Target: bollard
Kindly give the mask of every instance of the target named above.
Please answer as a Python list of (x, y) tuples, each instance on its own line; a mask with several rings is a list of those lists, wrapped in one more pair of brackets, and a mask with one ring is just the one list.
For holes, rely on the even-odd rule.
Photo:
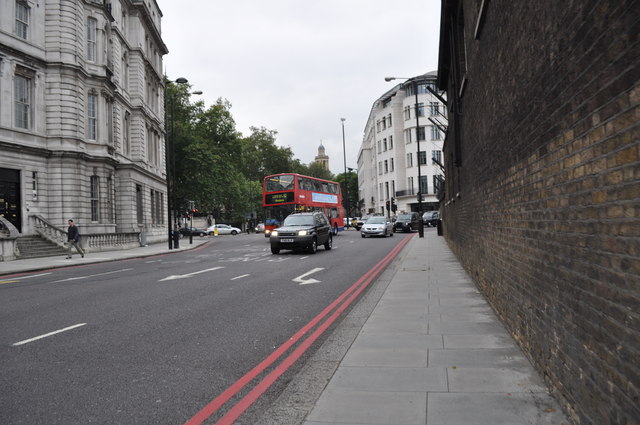
[(214, 229), (214, 236), (218, 236), (218, 229), (216, 226)]

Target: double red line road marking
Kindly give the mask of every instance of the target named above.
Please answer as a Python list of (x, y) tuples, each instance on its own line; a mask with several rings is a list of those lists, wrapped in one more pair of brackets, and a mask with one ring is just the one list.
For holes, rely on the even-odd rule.
[(230, 425), (244, 413), (276, 380), (292, 366), (362, 292), (384, 269), (397, 255), (408, 242), (411, 236), (407, 236), (388, 254), (366, 273), (353, 285), (287, 341), (253, 369), (242, 377), (185, 423), (185, 425), (200, 425), (209, 418), (242, 389), (266, 369), (273, 364), (308, 332), (315, 327), (328, 315), (333, 311), (331, 315), (323, 322), (287, 357), (246, 395), (240, 400), (218, 421), (215, 425)]

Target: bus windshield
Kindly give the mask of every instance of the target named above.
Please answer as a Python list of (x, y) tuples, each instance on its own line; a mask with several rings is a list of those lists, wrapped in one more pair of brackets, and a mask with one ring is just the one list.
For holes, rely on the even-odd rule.
[(270, 176), (265, 179), (266, 192), (290, 190), (294, 189), (295, 183), (295, 175), (277, 175), (275, 176)]

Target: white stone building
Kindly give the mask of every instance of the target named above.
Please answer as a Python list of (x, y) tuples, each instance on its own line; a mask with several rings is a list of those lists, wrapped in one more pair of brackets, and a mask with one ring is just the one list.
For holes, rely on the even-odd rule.
[[(408, 80), (398, 84), (375, 101), (366, 124), (362, 143), (358, 155), (359, 204), (361, 215), (377, 213), (394, 216), (394, 212), (386, 209), (387, 200), (390, 206), (395, 203), (397, 207), (396, 213), (415, 211), (419, 211), (418, 192), (422, 192), (422, 211), (438, 210), (437, 192), (444, 177), (441, 168), (432, 161), (434, 157), (441, 163), (444, 134), (436, 123), (446, 124), (446, 108), (439, 99), (427, 90), (427, 85), (436, 90), (437, 72), (431, 72)], [(418, 126), (416, 122), (415, 107), (416, 101), (414, 87), (418, 92)]]
[(167, 49), (161, 38), (161, 12), (155, 0), (0, 0), (0, 214), (23, 234), (34, 234), (38, 216), (53, 225), (65, 228), (67, 219), (73, 218), (83, 234), (118, 234), (144, 232), (148, 240), (166, 238), (166, 200), (162, 58)]

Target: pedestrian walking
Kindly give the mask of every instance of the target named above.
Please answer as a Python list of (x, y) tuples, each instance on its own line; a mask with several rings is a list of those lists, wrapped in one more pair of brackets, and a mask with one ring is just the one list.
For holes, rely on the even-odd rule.
[(79, 244), (80, 237), (78, 227), (74, 223), (72, 219), (68, 219), (68, 224), (69, 226), (67, 231), (68, 235), (68, 242), (67, 240), (68, 246), (67, 259), (72, 259), (72, 247), (75, 247), (78, 253), (84, 258), (84, 252)]

